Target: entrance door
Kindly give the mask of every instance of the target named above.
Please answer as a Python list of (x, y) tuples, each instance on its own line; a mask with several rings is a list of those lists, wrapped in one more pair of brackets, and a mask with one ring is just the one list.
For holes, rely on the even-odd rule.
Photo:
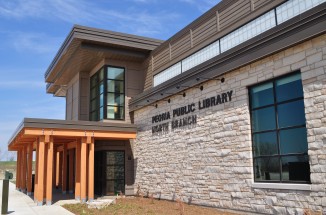
[(121, 193), (119, 192), (125, 193), (125, 155), (124, 151), (106, 151), (106, 195), (115, 195)]

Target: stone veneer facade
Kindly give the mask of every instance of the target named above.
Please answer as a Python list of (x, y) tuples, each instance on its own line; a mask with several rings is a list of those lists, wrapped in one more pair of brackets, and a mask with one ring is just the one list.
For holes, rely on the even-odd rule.
[[(135, 189), (140, 189), (145, 193), (153, 193), (154, 197), (171, 200), (181, 198), (184, 202), (221, 208), (272, 214), (303, 214), (305, 209), (326, 214), (326, 36), (325, 34), (228, 73), (224, 74), (225, 82), (210, 80), (203, 84), (204, 90), (193, 88), (185, 90), (187, 96), (177, 95), (171, 96), (171, 103), (164, 101), (158, 101), (158, 108), (148, 106), (136, 111), (134, 115), (134, 121), (139, 131), (133, 148), (135, 159)], [(248, 86), (253, 85), (297, 70), (301, 71), (304, 94), (304, 98), (308, 139), (308, 148), (311, 176), (311, 191), (258, 188), (253, 188), (253, 170), (252, 149)], [(233, 90), (232, 101), (224, 104), (201, 110), (196, 105), (197, 125), (191, 128), (183, 129), (178, 129), (162, 135), (152, 135), (152, 117), (159, 114), (190, 104), (228, 91)]]

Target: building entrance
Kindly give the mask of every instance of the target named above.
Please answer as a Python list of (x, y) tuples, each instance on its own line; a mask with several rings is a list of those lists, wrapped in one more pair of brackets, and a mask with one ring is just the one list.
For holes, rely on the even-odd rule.
[(95, 185), (94, 183), (95, 189), (94, 188), (95, 194), (100, 196), (107, 195), (115, 195), (121, 193), (119, 192), (125, 193), (125, 151), (99, 151), (95, 153), (95, 169), (94, 167)]

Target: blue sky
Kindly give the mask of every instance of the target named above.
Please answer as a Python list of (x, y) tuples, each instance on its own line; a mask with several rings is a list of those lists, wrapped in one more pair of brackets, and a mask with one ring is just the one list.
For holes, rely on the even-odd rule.
[[(89, 0), (0, 0), (0, 7), (0, 115), (0, 148), (3, 152), (7, 150), (7, 143), (13, 133), (24, 117), (61, 119), (65, 119), (65, 100), (45, 93), (44, 73), (67, 35), (75, 24), (150, 37), (166, 40), (220, 1), (217, 0)], [(7, 159), (2, 152), (0, 159)]]

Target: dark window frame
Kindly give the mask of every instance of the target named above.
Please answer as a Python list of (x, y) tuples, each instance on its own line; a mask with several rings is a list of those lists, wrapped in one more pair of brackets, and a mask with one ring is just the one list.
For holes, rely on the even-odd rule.
[[(89, 102), (90, 100), (89, 107), (89, 120), (91, 121), (110, 120), (121, 121), (125, 121), (126, 104), (125, 102), (126, 88), (125, 84), (126, 80), (125, 81), (126, 73), (126, 69), (123, 67), (109, 65), (105, 65), (99, 69), (95, 74), (90, 77), (90, 97)], [(108, 80), (123, 82), (123, 85), (124, 89), (123, 93), (118, 93), (123, 96), (124, 102), (123, 106), (119, 105), (118, 106), (108, 105), (107, 102), (107, 97), (108, 93), (116, 93), (114, 92), (109, 92), (108, 89), (107, 81), (110, 81)], [(123, 117), (117, 118), (118, 119), (112, 118), (108, 118), (107, 113), (107, 109), (108, 107), (112, 107), (123, 108)], [(110, 68), (114, 68), (123, 69), (123, 80), (111, 79), (108, 78), (108, 69)], [(101, 96), (100, 89), (100, 83), (103, 82), (103, 106), (100, 105), (100, 94)], [(96, 88), (96, 94), (95, 98), (92, 99), (92, 89)], [(93, 101), (96, 100), (96, 109), (92, 111), (92, 101)], [(93, 87), (92, 83), (92, 79), (97, 76), (97, 80), (95, 85)], [(100, 73), (103, 69), (103, 80), (100, 81)], [(103, 119), (100, 118), (101, 108), (103, 111)], [(94, 112), (96, 112), (96, 119), (91, 117)]]
[[(282, 157), (301, 156), (308, 156), (309, 161), (308, 149), (306, 153), (293, 153), (281, 154), (280, 132), (286, 130), (298, 128), (306, 128), (306, 118), (304, 124), (300, 125), (290, 126), (283, 128), (279, 128), (278, 115), (278, 111), (277, 107), (280, 105), (302, 100), (304, 103), (304, 94), (300, 97), (279, 102), (277, 102), (276, 86), (276, 82), (284, 78), (292, 76), (296, 74), (300, 74), (300, 71), (296, 71), (280, 76), (272, 79), (261, 82), (257, 84), (251, 85), (247, 87), (248, 91), (249, 99), (249, 109), (251, 129), (252, 154), (253, 162), (253, 168), (254, 182), (263, 183), (275, 183), (290, 184), (288, 183), (295, 184), (311, 184), (311, 177), (309, 181), (300, 181), (288, 180), (284, 181), (282, 174)], [(256, 175), (255, 166), (256, 160), (261, 158), (278, 158), (279, 164), (280, 176), (280, 180), (257, 180)], [(254, 150), (255, 152), (254, 145), (254, 135), (257, 134), (267, 133), (269, 132), (276, 132), (277, 148), (279, 154), (269, 155), (255, 155)], [(275, 115), (275, 129), (264, 130), (255, 132), (253, 126), (253, 111), (259, 110), (261, 109), (268, 108), (270, 107), (274, 107)], [(267, 83), (272, 83), (273, 87), (273, 93), (274, 97), (273, 99), (273, 103), (268, 105), (264, 105), (260, 107), (252, 108), (252, 102), (251, 89), (260, 85), (266, 84)], [(311, 174), (310, 168), (309, 170), (310, 174)], [(308, 140), (307, 143), (308, 146)]]

